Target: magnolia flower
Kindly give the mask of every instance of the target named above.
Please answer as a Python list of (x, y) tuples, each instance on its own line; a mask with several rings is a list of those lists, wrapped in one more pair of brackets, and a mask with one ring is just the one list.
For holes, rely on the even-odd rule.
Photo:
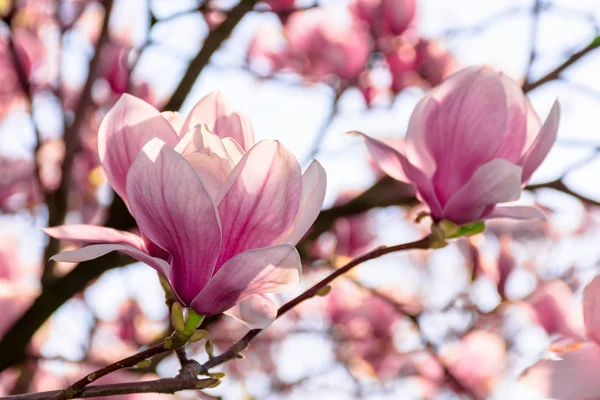
[(378, 37), (385, 37), (398, 35), (403, 33), (410, 25), (414, 18), (416, 10), (416, 0), (356, 0), (349, 6), (353, 13), (360, 19), (366, 22), (370, 27), (372, 32)]
[(212, 93), (201, 100), (186, 118), (176, 113), (160, 113), (144, 101), (128, 95), (122, 96), (102, 122), (98, 137), (99, 156), (111, 187), (124, 199), (140, 229), (140, 235), (89, 225), (73, 225), (47, 229), (47, 233), (53, 237), (92, 244), (77, 250), (64, 252), (53, 257), (57, 261), (78, 262), (95, 258), (112, 251), (119, 251), (147, 264), (155, 269), (169, 282), (177, 301), (201, 314), (208, 315), (224, 312), (241, 302), (237, 313), (256, 326), (268, 324), (275, 316), (275, 306), (263, 293), (282, 291), (297, 285), (301, 274), (300, 258), (294, 246), (313, 223), (321, 208), (324, 197), (326, 180), (325, 171), (315, 160), (303, 175), (295, 157), (279, 141), (265, 140), (255, 144), (252, 127), (245, 115), (235, 109), (218, 93)]
[(448, 220), (457, 224), (466, 224), (485, 219), (506, 217), (520, 219), (540, 218), (544, 216), (537, 208), (520, 206), (500, 207), (496, 204), (517, 200), (520, 196), (521, 189), (529, 180), (546, 156), (556, 139), (560, 111), (558, 101), (554, 104), (548, 118), (542, 127), (538, 117), (516, 82), (490, 67), (483, 66), (466, 68), (452, 75), (419, 102), (412, 114), (407, 131), (405, 151), (364, 135), (369, 150), (382, 169), (394, 179), (413, 184), (420, 200), (427, 204), (435, 221)]
[(600, 276), (597, 276), (587, 287), (584, 292), (583, 303), (583, 313), (585, 326), (589, 340), (568, 340), (553, 344), (550, 349), (557, 353), (558, 359), (541, 360), (525, 372), (519, 380), (520, 383), (531, 388), (544, 397), (559, 400), (569, 400), (573, 399), (590, 400), (600, 398), (600, 384), (597, 378), (597, 372), (600, 366)]

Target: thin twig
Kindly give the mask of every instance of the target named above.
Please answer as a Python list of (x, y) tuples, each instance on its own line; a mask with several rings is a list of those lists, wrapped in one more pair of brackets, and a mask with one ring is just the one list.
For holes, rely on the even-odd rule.
[(560, 74), (583, 57), (600, 46), (600, 38), (598, 37), (593, 40), (585, 47), (571, 55), (570, 57), (557, 67), (539, 79), (533, 82), (525, 82), (522, 87), (523, 91), (527, 93), (535, 89), (544, 84), (559, 78)]
[(531, 36), (530, 51), (529, 55), (528, 62), (525, 74), (525, 81), (529, 81), (531, 72), (536, 56), (537, 42), (539, 29), (539, 25), (540, 13), (542, 8), (541, 0), (535, 0), (532, 10), (532, 19)]
[[(162, 379), (150, 381), (143, 381), (113, 384), (90, 386), (82, 389), (80, 393), (75, 398), (103, 397), (139, 393), (156, 393), (171, 394), (185, 390), (200, 390), (216, 386), (219, 382), (219, 379), (196, 379), (192, 380), (176, 379)], [(7, 400), (49, 400), (61, 392), (59, 391), (48, 391), (44, 392), (8, 396), (1, 398)]]
[(323, 122), (310, 148), (309, 154), (304, 161), (304, 165), (308, 164), (318, 153), (323, 142), (332, 123), (334, 119), (338, 113), (338, 108), (339, 102), (343, 89), (335, 90), (335, 91), (329, 113), (326, 118)]
[[(387, 247), (383, 246), (375, 249), (351, 261), (342, 267), (338, 269), (298, 296), (283, 305), (278, 310), (276, 319), (306, 300), (315, 296), (325, 287), (338, 277), (346, 273), (355, 267), (365, 262), (382, 256), (390, 253), (416, 249), (426, 249), (430, 247), (432, 239), (430, 235), (413, 242)], [(205, 363), (200, 366), (205, 373), (212, 368), (234, 358), (241, 352), (248, 347), (249, 344), (263, 329), (254, 329), (247, 332), (245, 336), (237, 342), (232, 345), (229, 349), (220, 355), (210, 359)]]
[(179, 110), (201, 72), (208, 63), (211, 57), (221, 45), (230, 35), (239, 22), (246, 14), (252, 10), (258, 0), (242, 0), (228, 12), (226, 19), (222, 22), (212, 31), (207, 36), (202, 47), (196, 56), (190, 63), (179, 84), (166, 104), (163, 110), (175, 111)]

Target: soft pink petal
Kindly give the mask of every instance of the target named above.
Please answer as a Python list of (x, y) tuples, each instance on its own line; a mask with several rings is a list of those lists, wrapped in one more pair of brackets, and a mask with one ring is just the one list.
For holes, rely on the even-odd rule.
[(77, 263), (97, 258), (113, 251), (118, 251), (146, 264), (159, 272), (163, 276), (168, 279), (170, 274), (170, 267), (167, 262), (159, 258), (153, 257), (142, 251), (132, 246), (121, 244), (96, 244), (80, 248), (80, 249), (62, 252), (50, 258), (58, 262), (62, 262)]
[(126, 179), (127, 173), (133, 161), (144, 145), (153, 138), (158, 137), (170, 146), (175, 146), (179, 139), (169, 122), (152, 106), (142, 100), (128, 94), (124, 94), (107, 114), (101, 123), (98, 134), (98, 153), (109, 182), (115, 191), (126, 200)]
[(199, 101), (190, 112), (181, 131), (186, 132), (192, 129), (199, 124), (207, 124), (210, 131), (214, 133), (222, 139), (228, 137), (232, 138), (238, 142), (241, 147), (247, 151), (254, 145), (254, 134), (253, 129), (249, 120), (241, 111), (235, 109), (233, 105), (229, 102), (221, 92), (217, 91), (209, 94)]
[(526, 102), (527, 114), (527, 136), (525, 144), (523, 149), (523, 153), (528, 149), (529, 149), (537, 137), (542, 125), (541, 121), (539, 117), (533, 108), (529, 98), (525, 97)]
[(437, 218), (441, 216), (442, 208), (439, 202), (431, 182), (425, 173), (410, 163), (406, 157), (394, 148), (380, 141), (363, 134), (360, 134), (366, 141), (367, 146), (373, 157), (378, 164), (388, 175), (397, 180), (414, 184), (418, 192), (418, 196), (428, 205), (433, 216)]
[(91, 225), (76, 224), (74, 225), (67, 225), (43, 229), (48, 235), (57, 239), (77, 242), (98, 244), (101, 243), (127, 244), (141, 250), (144, 248), (143, 239), (137, 235), (130, 233), (109, 228)]
[(600, 276), (596, 276), (589, 285), (585, 288), (583, 300), (583, 313), (586, 330), (587, 335), (600, 344)]
[(271, 325), (277, 316), (277, 307), (268, 297), (262, 294), (255, 294), (250, 296), (229, 310), (224, 313), (233, 317), (246, 324), (251, 329), (264, 329)]
[(489, 67), (470, 67), (453, 74), (429, 94), (440, 104), (423, 121), (423, 131), (429, 152), (436, 162), (436, 171), (432, 179), (439, 201), (443, 205), (465, 184), (479, 167), (492, 158), (503, 138), (508, 116), (506, 93), (496, 71)]
[(238, 163), (242, 158), (245, 154), (245, 152), (237, 142), (231, 138), (227, 137), (221, 140), (226, 150), (230, 160), (232, 161), (234, 165)]
[(294, 222), (299, 209), (302, 190), (302, 179), (300, 167), (295, 157), (282, 145), (277, 141), (263, 140), (252, 148), (236, 166), (221, 189), (227, 194), (220, 193), (216, 198), (223, 234), (223, 248), (216, 268), (239, 253), (254, 248), (266, 247), (281, 243)]
[(187, 118), (178, 112), (174, 111), (165, 111), (160, 114), (171, 124), (176, 133), (180, 134), (182, 132), (180, 132), (185, 122), (186, 119)]
[(406, 135), (406, 154), (411, 163), (412, 163), (424, 172), (427, 176), (431, 177), (436, 169), (436, 163), (429, 151), (426, 141), (426, 134), (425, 130), (427, 126), (427, 121), (431, 115), (437, 113), (439, 105), (431, 96), (425, 96), (416, 106), (411, 115)]
[(520, 197), (521, 187), (521, 168), (504, 159), (495, 159), (481, 166), (473, 175), (470, 180), (451, 197), (444, 208), (444, 217), (449, 220), (458, 224), (474, 222), (482, 218), (487, 208), (496, 204), (516, 200)]
[(250, 250), (239, 254), (225, 263), (222, 267), (213, 277), (205, 288), (193, 301), (191, 306), (196, 312), (206, 315), (216, 314), (229, 309), (254, 294), (277, 292), (291, 289), (299, 283), (301, 275), (301, 263), (299, 255), (294, 246), (285, 244), (272, 247)]
[(300, 202), (299, 210), (290, 233), (285, 242), (294, 245), (299, 242), (302, 237), (309, 229), (315, 221), (321, 210), (325, 196), (326, 191), (327, 177), (324, 169), (318, 161), (314, 159), (302, 176), (302, 196)]
[(498, 73), (505, 92), (506, 97), (507, 117), (505, 131), (501, 142), (493, 158), (504, 158), (514, 163), (518, 162), (524, 149), (525, 144), (527, 137), (527, 124), (528, 112), (526, 100), (520, 85), (514, 80), (502, 73)]
[(523, 168), (523, 174), (522, 179), (523, 185), (527, 183), (537, 168), (538, 168), (545, 158), (556, 140), (558, 130), (560, 115), (560, 105), (558, 101), (556, 101), (553, 106), (548, 117), (544, 123), (538, 135), (533, 143), (526, 151), (523, 155), (519, 163)]
[(187, 304), (202, 290), (212, 275), (221, 246), (221, 232), (215, 206), (206, 188), (190, 164), (186, 162), (182, 156), (159, 139), (154, 139), (145, 146), (133, 163), (127, 178), (127, 192), (132, 212), (142, 233), (153, 242), (171, 254), (172, 282), (175, 290), (183, 301)]
[(527, 370), (519, 379), (519, 383), (528, 387), (542, 396), (557, 400), (594, 400), (600, 398), (600, 384), (598, 380), (598, 371), (600, 371), (600, 347), (595, 341), (587, 341), (575, 346), (572, 350), (557, 354), (562, 360), (542, 360)]
[(206, 154), (198, 152), (194, 152), (185, 156), (186, 161), (190, 164), (201, 178), (211, 197), (215, 198), (229, 175), (230, 169), (223, 161), (224, 160), (215, 154)]
[(516, 219), (520, 220), (539, 219), (545, 219), (546, 217), (542, 211), (535, 207), (527, 206), (507, 206), (503, 207), (496, 207), (489, 213), (485, 215), (485, 219), (504, 218)]

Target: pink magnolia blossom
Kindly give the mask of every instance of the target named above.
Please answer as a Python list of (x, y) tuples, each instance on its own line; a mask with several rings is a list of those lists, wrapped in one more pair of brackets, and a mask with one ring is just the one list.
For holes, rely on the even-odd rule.
[(315, 220), (322, 206), (326, 182), (325, 171), (315, 160), (302, 175), (296, 158), (278, 141), (264, 140), (255, 144), (252, 128), (246, 116), (232, 107), (220, 93), (213, 93), (200, 100), (187, 117), (174, 113), (161, 113), (145, 102), (132, 96), (124, 95), (106, 116), (100, 127), (98, 139), (99, 156), (111, 186), (126, 202), (140, 229), (141, 235), (88, 225), (75, 225), (50, 228), (46, 231), (54, 237), (93, 244), (77, 250), (64, 252), (54, 257), (57, 261), (78, 262), (94, 258), (115, 250), (126, 254), (153, 267), (168, 281), (178, 301), (199, 313), (207, 315), (225, 312), (241, 302), (242, 314), (251, 322), (264, 325), (274, 316), (275, 306), (263, 293), (280, 291), (293, 287), (299, 282), (301, 271), (300, 258), (294, 246)]
[(385, 56), (392, 79), (391, 89), (393, 93), (398, 93), (407, 87), (413, 85), (420, 80), (416, 70), (416, 52), (415, 47), (402, 37), (398, 37), (391, 41), (390, 50), (386, 52)]
[(564, 341), (553, 345), (550, 350), (555, 351), (558, 359), (543, 360), (535, 364), (522, 375), (519, 382), (531, 388), (544, 397), (560, 400), (592, 400), (600, 397), (600, 383), (597, 376), (600, 365), (600, 276), (597, 276), (585, 289), (583, 301), (583, 313), (586, 331), (589, 339), (581, 341)]
[(465, 387), (469, 389), (478, 398), (487, 398), (504, 373), (506, 354), (506, 345), (503, 339), (498, 335), (489, 331), (479, 330), (474, 330), (462, 337), (457, 347), (447, 357), (447, 364), (454, 377)]
[(398, 35), (403, 33), (409, 26), (413, 20), (416, 10), (416, 0), (355, 0), (350, 7), (353, 13), (360, 19), (366, 22), (370, 27), (373, 34), (378, 38)]
[(420, 39), (415, 47), (416, 53), (416, 65), (417, 71), (425, 81), (426, 81), (432, 86), (436, 86), (449, 76), (460, 69), (459, 63), (450, 52), (443, 48), (439, 42), (432, 40)]
[(542, 283), (526, 301), (532, 308), (534, 312), (534, 320), (545, 329), (548, 334), (553, 335), (559, 335), (564, 338), (582, 338), (584, 334), (584, 329), (583, 316), (580, 309), (573, 307), (573, 292), (566, 283), (560, 280), (553, 280), (553, 281)]
[(365, 68), (371, 49), (371, 44), (368, 32), (362, 24), (354, 18), (344, 7), (321, 7), (301, 12), (294, 12), (284, 26), (284, 33), (288, 43), (287, 56), (289, 65), (299, 73), (317, 79), (322, 79), (332, 75), (345, 79), (352, 79), (357, 78), (360, 72)]
[(547, 155), (556, 138), (560, 111), (558, 101), (554, 105), (549, 116), (543, 126), (517, 83), (503, 74), (487, 66), (466, 68), (452, 75), (423, 98), (417, 105), (411, 116), (406, 136), (406, 148), (404, 152), (381, 141), (363, 135), (372, 155), (386, 173), (397, 180), (410, 183), (415, 187), (419, 199), (428, 205), (434, 221), (448, 220), (457, 224), (465, 224), (492, 218), (514, 218), (519, 219), (540, 218), (544, 216), (537, 208), (521, 206), (500, 207), (496, 204), (518, 200), (521, 190)]

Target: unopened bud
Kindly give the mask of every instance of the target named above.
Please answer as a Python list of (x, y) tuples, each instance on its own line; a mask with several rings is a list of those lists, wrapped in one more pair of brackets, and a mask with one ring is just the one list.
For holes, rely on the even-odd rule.
[(173, 326), (177, 331), (181, 332), (185, 330), (185, 323), (183, 314), (183, 310), (181, 306), (178, 302), (174, 302), (171, 308), (171, 321)]
[(318, 290), (316, 293), (316, 295), (322, 297), (326, 296), (330, 292), (332, 287), (330, 285), (326, 285)]
[(151, 364), (151, 360), (147, 359), (141, 361), (136, 364), (138, 368), (146, 368), (150, 366)]
[(193, 332), (188, 341), (191, 342), (196, 342), (201, 340), (208, 336), (208, 332), (206, 330), (200, 329), (202, 330), (197, 330)]
[(209, 339), (208, 339), (205, 344), (205, 350), (208, 355), (212, 358), (214, 353), (214, 348), (211, 340)]

